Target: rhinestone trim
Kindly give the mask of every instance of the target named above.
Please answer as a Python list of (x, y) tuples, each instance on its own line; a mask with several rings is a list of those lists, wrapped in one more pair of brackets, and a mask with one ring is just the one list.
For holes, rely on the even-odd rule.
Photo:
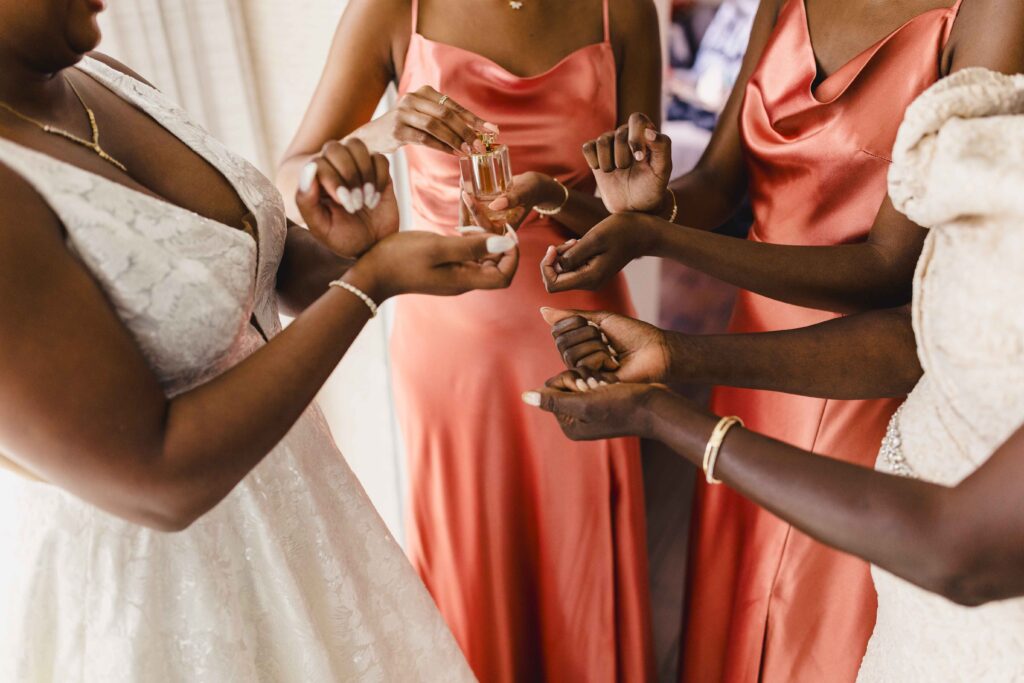
[(917, 474), (907, 461), (902, 450), (902, 439), (899, 427), (899, 420), (903, 409), (903, 405), (895, 412), (888, 425), (887, 430), (880, 449), (880, 456), (886, 467), (890, 472), (905, 477), (918, 478)]

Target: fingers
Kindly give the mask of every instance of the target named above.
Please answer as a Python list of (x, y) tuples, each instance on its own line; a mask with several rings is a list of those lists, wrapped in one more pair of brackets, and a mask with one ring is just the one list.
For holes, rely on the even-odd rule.
[(473, 223), (487, 231), (496, 233), (501, 232), (490, 219), (483, 205), (477, 199), (467, 192), (461, 192), (462, 201)]
[(600, 166), (600, 165), (597, 153), (597, 140), (593, 140), (586, 142), (583, 146), (583, 154), (589, 166), (593, 170), (597, 170)]
[[(437, 266), (467, 262), (477, 262), (486, 258), (507, 253), (516, 250), (517, 242), (513, 233), (504, 235), (485, 234), (454, 237), (440, 237), (433, 248), (432, 256)], [(501, 264), (499, 260), (495, 265)]]
[(634, 154), (629, 141), (629, 135), (630, 131), (628, 126), (622, 126), (617, 129), (614, 138), (614, 149), (613, 154), (615, 167), (619, 169), (623, 169), (631, 167), (635, 161)]
[(633, 160), (638, 161), (642, 161), (648, 157), (646, 153), (649, 141), (645, 134), (649, 131), (658, 132), (650, 118), (644, 114), (639, 112), (631, 114), (627, 125), (628, 133), (628, 143), (631, 150)]
[(374, 210), (379, 204), (381, 200), (383, 192), (387, 189), (391, 182), (389, 162), (387, 158), (380, 154), (372, 155), (374, 192), (372, 199), (367, 200), (367, 208)]
[(330, 210), (321, 203), (321, 184), (317, 179), (320, 169), (317, 161), (310, 161), (300, 172), (298, 187), (295, 198), (296, 205), (308, 228), (315, 234), (323, 233), (328, 227), (330, 220)]
[(427, 145), (437, 149), (440, 142), (441, 151), (469, 153), (484, 151), (483, 144), (478, 138), (479, 131), (486, 130), (497, 132), (497, 126), (482, 120), (450, 98), (443, 95), (430, 86), (425, 86), (403, 98), (399, 106), (398, 120), (411, 131), (396, 131), (399, 137), (408, 141)]
[(573, 271), (580, 268), (593, 258), (604, 251), (604, 247), (600, 240), (592, 236), (588, 239), (585, 235), (583, 238), (568, 247), (558, 255), (557, 264), (561, 266), (562, 272)]
[(672, 176), (672, 143), (669, 137), (651, 128), (646, 130), (644, 134), (648, 144), (651, 168), (658, 177), (663, 179), (667, 182)]
[(584, 368), (579, 369), (567, 370), (549, 379), (545, 384), (547, 388), (575, 393), (582, 393), (597, 389), (603, 386), (607, 386), (619, 382), (614, 376), (603, 372), (597, 372)]
[(604, 283), (606, 273), (613, 269), (608, 263), (608, 259), (603, 255), (596, 257), (577, 270), (559, 273), (555, 273), (553, 269), (543, 271), (546, 288), (549, 293), (556, 293), (573, 290), (595, 290)]
[(597, 151), (598, 168), (605, 172), (611, 172), (615, 170), (614, 152), (613, 148), (614, 142), (614, 135), (607, 133), (598, 138), (596, 143)]

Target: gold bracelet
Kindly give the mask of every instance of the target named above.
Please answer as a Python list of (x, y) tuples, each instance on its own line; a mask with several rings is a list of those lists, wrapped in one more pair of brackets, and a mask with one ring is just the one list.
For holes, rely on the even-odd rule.
[(707, 483), (712, 485), (721, 484), (722, 482), (714, 477), (714, 470), (722, 443), (725, 437), (731, 428), (737, 424), (743, 427), (744, 423), (739, 417), (733, 416), (721, 418), (714, 429), (708, 442), (705, 451), (703, 461), (703, 469)]
[(671, 188), (667, 188), (667, 192), (668, 192), (672, 200), (672, 209), (670, 217), (668, 219), (669, 222), (674, 223), (678, 215), (678, 205), (677, 198), (674, 192)]
[(556, 209), (543, 209), (538, 206), (534, 206), (534, 210), (540, 215), (549, 217), (559, 214), (567, 204), (570, 197), (570, 193), (567, 187), (560, 181), (556, 177), (551, 179), (561, 188), (564, 193), (564, 198), (561, 204)]
[(329, 287), (335, 287), (343, 289), (354, 295), (365, 303), (371, 313), (371, 318), (376, 317), (378, 310), (378, 306), (367, 294), (357, 287), (339, 279), (329, 283)]

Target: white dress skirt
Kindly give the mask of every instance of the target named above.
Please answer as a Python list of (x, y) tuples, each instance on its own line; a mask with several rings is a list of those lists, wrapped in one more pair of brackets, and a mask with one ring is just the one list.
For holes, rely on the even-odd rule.
[[(0, 683), (230, 682), (321, 683), (337, 681), (471, 681), (472, 674), (431, 599), (335, 446), (318, 408), (311, 406), (280, 444), (216, 508), (184, 532), (165, 534), (118, 519), (55, 487), (0, 470)], [(217, 168), (232, 184), (257, 219), (258, 239), (0, 138), (0, 161), (22, 175), (59, 215), (67, 231), (67, 245), (95, 276), (171, 397), (219, 375), (264, 344), (251, 319), (270, 337), (281, 331), (273, 288), (287, 230), (283, 204), (275, 188), (247, 163), (225, 150), (156, 90), (88, 58), (79, 68), (157, 121)]]
[[(931, 228), (914, 278), (913, 321), (919, 356), (925, 375), (892, 420), (877, 463), (880, 470), (953, 486), (974, 472), (1024, 421), (1024, 76), (1007, 76), (981, 69), (959, 71), (931, 87), (909, 108), (897, 138), (888, 184), (895, 206), (915, 222)], [(878, 595), (878, 617), (858, 678), (861, 683), (991, 682), (1024, 681), (1024, 598), (968, 609), (914, 586), (878, 568), (872, 568)]]

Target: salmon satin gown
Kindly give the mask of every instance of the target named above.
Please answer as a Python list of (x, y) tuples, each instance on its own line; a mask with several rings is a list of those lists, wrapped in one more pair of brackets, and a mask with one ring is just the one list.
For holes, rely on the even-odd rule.
[[(532, 214), (519, 230), (521, 262), (512, 286), (508, 290), (473, 292), (455, 298), (405, 297), (398, 303), (392, 348), (396, 404), (408, 454), (410, 490), (408, 537), (410, 555), (481, 682), (524, 681), (645, 681), (652, 668), (644, 508), (638, 441), (633, 438), (577, 444), (566, 439), (551, 416), (524, 405), (519, 396), (565, 368), (538, 309), (543, 306), (632, 312), (629, 293), (621, 275), (601, 291), (547, 294), (538, 267), (548, 245), (560, 244), (572, 236), (554, 221)], [(579, 49), (539, 76), (518, 77), (481, 55), (424, 38), (415, 31), (417, 2), (413, 0), (413, 32), (399, 86), (401, 94), (428, 84), (502, 129), (499, 141), (509, 145), (514, 172), (542, 171), (583, 192), (592, 193), (596, 186), (580, 150), (585, 141), (615, 127), (617, 121), (616, 66), (606, 27), (605, 41)], [(416, 228), (451, 235), (459, 222), (460, 176), (457, 158), (417, 146), (407, 148)]]
[[(860, 54), (814, 88), (817, 72), (803, 0), (789, 0), (781, 9), (775, 30), (747, 87), (741, 113), (741, 133), (747, 157), (755, 222), (749, 239), (788, 245), (836, 245), (864, 240), (886, 195), (886, 178), (896, 133), (908, 104), (938, 78), (939, 58), (960, 5), (921, 14)], [(686, 683), (767, 681), (773, 683), (854, 681), (875, 622), (876, 598), (868, 563), (823, 546), (727, 488), (700, 482), (696, 493), (687, 612), (681, 668)], [(712, 402), (716, 414), (741, 416), (750, 429), (817, 453), (872, 468), (889, 419), (900, 400), (840, 401), (723, 387), (715, 390)], [(729, 330), (733, 332), (758, 332), (803, 327), (837, 317), (830, 313), (794, 306), (742, 291)]]

